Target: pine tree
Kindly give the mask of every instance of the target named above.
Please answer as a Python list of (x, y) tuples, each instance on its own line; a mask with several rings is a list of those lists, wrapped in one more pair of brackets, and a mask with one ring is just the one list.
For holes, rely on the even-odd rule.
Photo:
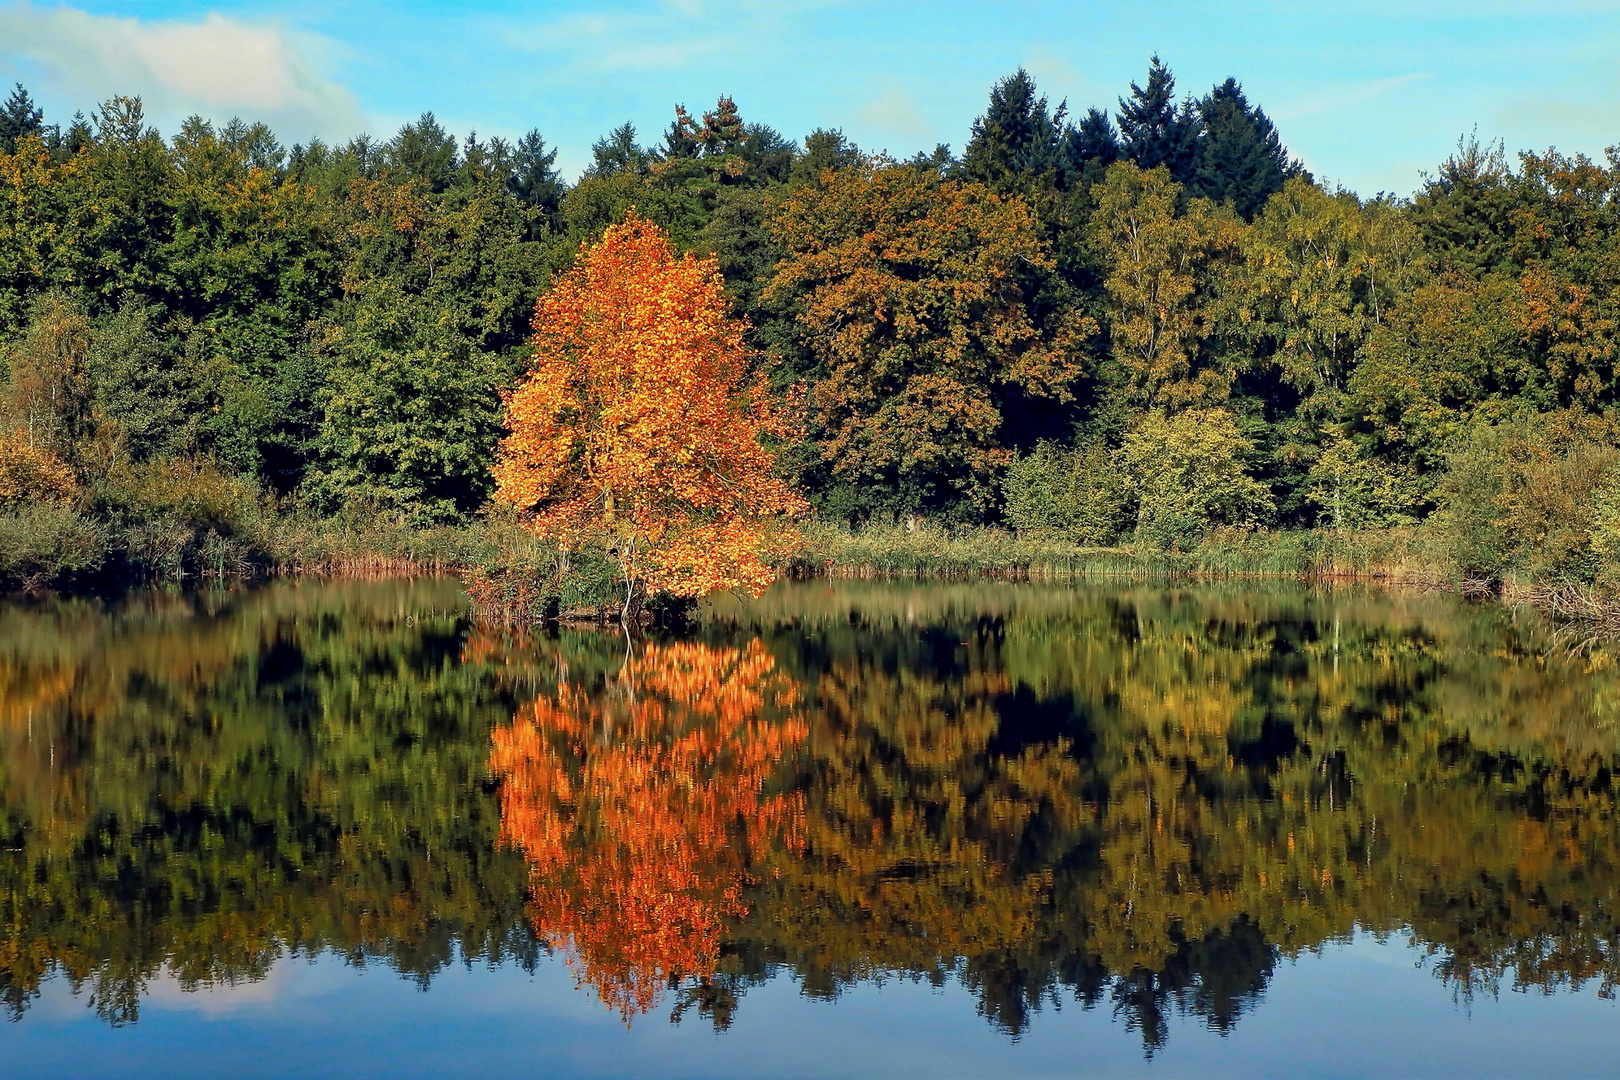
[(1290, 159), (1272, 122), (1258, 106), (1251, 106), (1238, 83), (1232, 78), (1217, 86), (1197, 105), (1204, 130), (1197, 173), (1191, 185), (1194, 191), (1217, 202), (1229, 203), (1245, 220), (1251, 220), (1271, 196), (1281, 190), (1286, 179), (1304, 173), (1300, 164)]
[(694, 135), (702, 147), (705, 156), (734, 152), (748, 135), (735, 101), (730, 96), (720, 95), (714, 110), (704, 114), (701, 127)]
[(665, 161), (696, 157), (700, 149), (697, 122), (692, 119), (684, 105), (676, 104), (675, 109), (676, 116), (665, 133), (663, 150), (659, 156)]
[(1177, 106), (1174, 95), (1175, 81), (1170, 71), (1155, 54), (1151, 59), (1146, 88), (1132, 81), (1130, 99), (1121, 98), (1118, 118), (1123, 154), (1144, 170), (1164, 165), (1176, 183), (1188, 183), (1197, 171), (1201, 122), (1190, 101)]
[(13, 92), (0, 109), (0, 152), (7, 154), (14, 153), (18, 140), (29, 135), (40, 135), (43, 130), (43, 112), (33, 101), (21, 83), (17, 83)]

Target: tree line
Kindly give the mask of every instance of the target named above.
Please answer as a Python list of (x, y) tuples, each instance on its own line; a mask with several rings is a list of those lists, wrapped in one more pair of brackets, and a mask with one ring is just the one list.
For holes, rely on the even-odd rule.
[(1615, 420), (1620, 161), (1504, 150), (1468, 137), (1410, 197), (1360, 195), (1314, 181), (1235, 79), (1186, 97), (1157, 57), (1111, 111), (1053, 105), (1023, 70), (995, 84), (959, 155), (945, 145), (907, 160), (861, 150), (836, 129), (791, 141), (722, 98), (707, 112), (677, 107), (667, 130), (650, 144), (628, 123), (599, 138), (583, 176), (566, 183), (544, 138), (456, 138), (429, 113), (388, 139), (283, 146), (266, 126), (189, 120), (165, 140), (127, 97), (53, 126), (20, 86), (0, 110), (0, 341), (9, 429), (0, 470), (0, 508), (43, 529), (40, 502), (135, 526), (154, 513), (261, 498), (302, 514), (382, 516), (415, 526), (464, 522), (489, 505), (506, 394), (529, 370), (534, 303), (606, 229), (637, 215), (665, 232), (676, 250), (714, 258), (757, 374), (794, 425), (781, 433), (777, 469), (826, 520), (916, 519), (1058, 531), (1079, 543), (1191, 547), (1217, 528), (1373, 528), (1433, 521), (1466, 569), (1595, 579), (1620, 558), (1620, 487)]

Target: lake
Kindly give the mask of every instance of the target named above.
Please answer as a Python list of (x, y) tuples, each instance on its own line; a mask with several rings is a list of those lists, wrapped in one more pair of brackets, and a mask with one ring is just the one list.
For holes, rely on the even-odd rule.
[(1274, 587), (786, 582), (757, 602), (721, 597), (681, 634), (477, 626), (454, 581), (294, 581), (235, 591), (16, 601), (0, 607), (0, 1066), (11, 1076), (1062, 1075), (1601, 1075), (1620, 1062), (1620, 829), (1620, 674), (1614, 651), (1554, 634), (1532, 617), (1435, 594)]

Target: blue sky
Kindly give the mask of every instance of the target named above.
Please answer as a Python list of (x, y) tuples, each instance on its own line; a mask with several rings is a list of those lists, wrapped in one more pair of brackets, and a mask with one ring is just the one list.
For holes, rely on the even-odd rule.
[(1110, 108), (1156, 50), (1172, 68), (1182, 91), (1199, 91), (1232, 74), (1276, 120), (1287, 143), (1319, 176), (1359, 191), (1409, 193), (1467, 130), (1505, 141), (1509, 149), (1556, 147), (1598, 156), (1620, 137), (1620, 0), (1249, 3), (1018, 2), (779, 0), (606, 0), (602, 2), (377, 3), (370, 0), (292, 0), (280, 3), (100, 2), (54, 5), (0, 1), (0, 79), (23, 81), (57, 121), (114, 93), (139, 93), (166, 133), (186, 114), (268, 120), (289, 143), (311, 136), (386, 135), (429, 108), (454, 131), (513, 136), (536, 126), (560, 152), (559, 163), (571, 176), (585, 164), (592, 139), (628, 118), (651, 141), (667, 122), (675, 101), (702, 108), (723, 92), (735, 96), (744, 114), (796, 138), (818, 126), (840, 126), (863, 147), (906, 155), (944, 141), (959, 150), (993, 80), (1023, 65), (1053, 99)]

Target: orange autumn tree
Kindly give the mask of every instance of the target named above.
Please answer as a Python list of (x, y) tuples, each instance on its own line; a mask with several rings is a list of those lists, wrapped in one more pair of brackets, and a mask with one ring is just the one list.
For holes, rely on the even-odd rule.
[(489, 770), (500, 777), (501, 840), (520, 849), (531, 866), (531, 916), (538, 934), (567, 948), (576, 974), (627, 1020), (651, 1008), (674, 981), (714, 976), (725, 922), (745, 914), (751, 855), (773, 844), (802, 847), (803, 801), (800, 792), (773, 790), (771, 780), (781, 764), (807, 737), (794, 686), (757, 639), (741, 650), (690, 643), (650, 645), (598, 693), (561, 681), (554, 699), (543, 696), (493, 733)]
[(516, 505), (536, 532), (567, 547), (597, 543), (612, 553), (624, 575), (626, 618), (653, 592), (694, 598), (729, 587), (761, 593), (773, 578), (766, 559), (792, 536), (776, 524), (803, 511), (802, 499), (773, 474), (774, 456), (761, 437), (780, 431), (761, 380), (750, 376), (743, 322), (732, 316), (716, 261), (677, 255), (664, 231), (631, 212), (623, 224), (608, 228), (599, 243), (582, 246), (578, 262), (536, 305), (533, 367), (507, 402), (508, 436), (496, 463), (497, 497)]

